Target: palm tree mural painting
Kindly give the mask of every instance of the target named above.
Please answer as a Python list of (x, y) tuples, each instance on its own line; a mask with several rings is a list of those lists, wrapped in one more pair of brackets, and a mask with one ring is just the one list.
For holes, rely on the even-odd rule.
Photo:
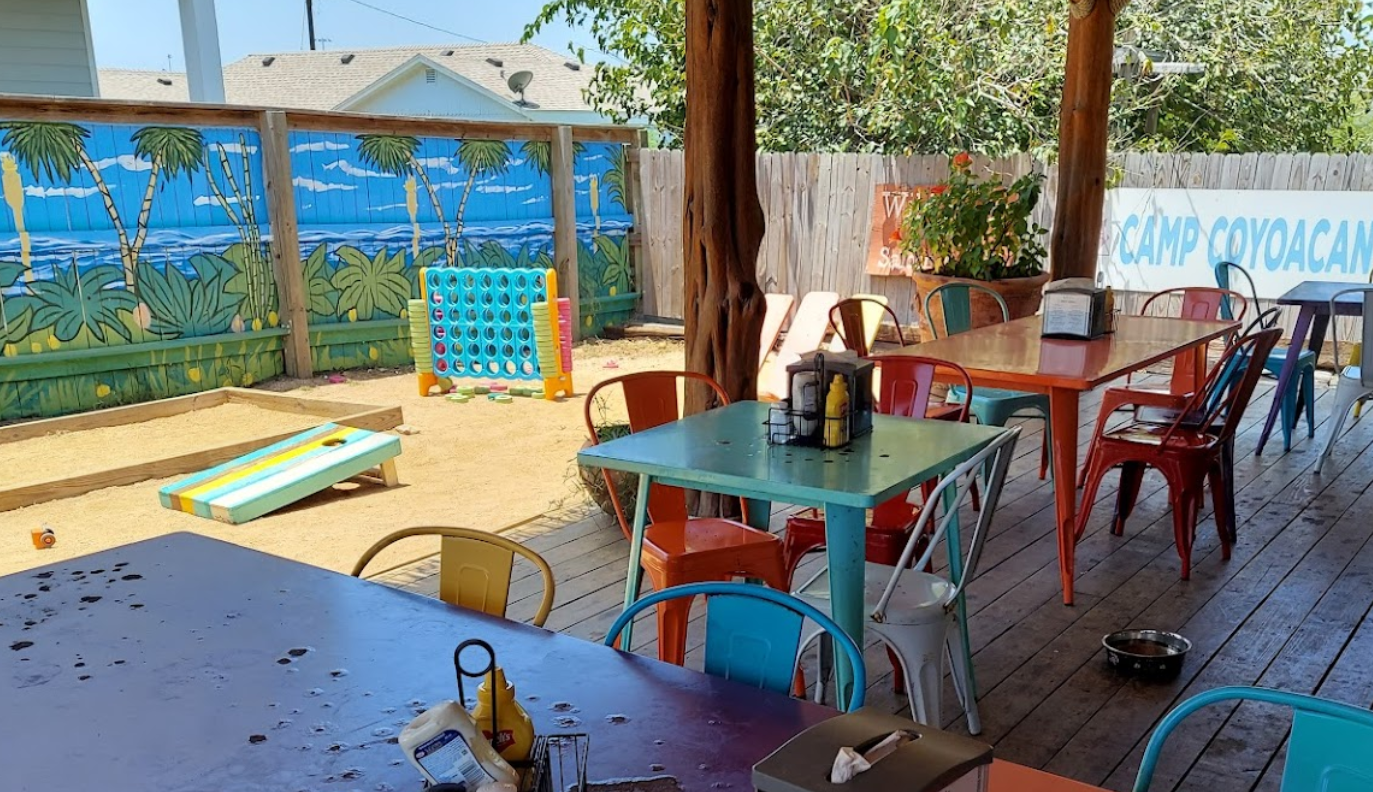
[(35, 174), (41, 171), (51, 180), (70, 184), (74, 172), (79, 165), (87, 171), (100, 195), (117, 237), (126, 285), (132, 287), (137, 262), (117, 206), (99, 168), (87, 152), (85, 144), (90, 135), (90, 131), (76, 124), (64, 122), (28, 121), (0, 121), (0, 128), (5, 132), (0, 137), (0, 146), (4, 146), (18, 162)]
[[(262, 330), (264, 318), (269, 325), (276, 325), (278, 318), (274, 310), (276, 298), (275, 285), (264, 249), (256, 211), (255, 196), (246, 137), (240, 132), (238, 143), (241, 159), (240, 175), (236, 177), (226, 144), (216, 143), (203, 149), (203, 161), (207, 174), (207, 182), (215, 199), (239, 234), (242, 243), (225, 251), (223, 257), (233, 263), (237, 272), (224, 283), (227, 291), (243, 295), (242, 311), (246, 311), (253, 330)], [(232, 196), (226, 195), (218, 183), (211, 157), (211, 148), (215, 155), (215, 162)], [(248, 328), (243, 316), (235, 316), (232, 328), (236, 333)], [(235, 210), (235, 205), (241, 209), (241, 214)]]
[(445, 248), (450, 262), (459, 260), (457, 243), (462, 234), (464, 227), (466, 207), (477, 178), (504, 174), (509, 168), (509, 147), (505, 142), (494, 140), (461, 140), (456, 153), (456, 158), (468, 174), (455, 215), (453, 236), (447, 239)]
[[(151, 163), (147, 185), (137, 218), (135, 235), (130, 245), (130, 259), (136, 265), (146, 238), (155, 194), (161, 176), (165, 174), (167, 179), (173, 179), (182, 174), (189, 175), (200, 170), (204, 149), (204, 140), (199, 130), (190, 128), (150, 126), (139, 129), (132, 134), (130, 139), (135, 144), (134, 153)], [(125, 261), (125, 279), (131, 286), (134, 282), (133, 275), (128, 269), (129, 262)]]
[[(358, 153), (363, 162), (385, 173), (396, 176), (411, 175), (417, 176), (423, 184), (437, 217), (442, 225), (445, 242), (445, 250), (454, 250), (453, 235), (444, 213), (438, 194), (426, 170), (416, 156), (421, 144), (417, 138), (410, 136), (375, 134), (363, 134), (356, 136), (359, 142)], [(457, 265), (456, 255), (450, 253), (447, 262), (450, 266)]]

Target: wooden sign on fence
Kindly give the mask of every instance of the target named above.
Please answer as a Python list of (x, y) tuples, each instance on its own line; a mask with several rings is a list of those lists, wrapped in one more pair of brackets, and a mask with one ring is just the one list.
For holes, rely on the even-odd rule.
[(915, 257), (902, 252), (900, 229), (905, 208), (911, 199), (918, 200), (930, 195), (931, 185), (913, 186), (894, 184), (878, 184), (875, 189), (866, 265), (867, 274), (876, 276), (909, 277), (914, 269)]

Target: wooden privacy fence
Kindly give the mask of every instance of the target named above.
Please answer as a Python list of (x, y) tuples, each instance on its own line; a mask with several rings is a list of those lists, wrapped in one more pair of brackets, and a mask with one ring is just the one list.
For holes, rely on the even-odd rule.
[(0, 420), (52, 415), (253, 382), (270, 376), (409, 363), (407, 301), (420, 296), (418, 272), (424, 266), (556, 267), (563, 293), (573, 297), (575, 327), (586, 334), (631, 315), (637, 303), (632, 245), (636, 129), (487, 123), (235, 107), (2, 97), (0, 101), (0, 415)]
[[(943, 156), (896, 157), (871, 154), (759, 154), (759, 196), (768, 224), (759, 259), (759, 281), (765, 290), (800, 295), (813, 290), (883, 294), (904, 323), (914, 320), (910, 279), (869, 275), (866, 268), (876, 189), (880, 184), (931, 185), (948, 177), (948, 159)], [(1253, 190), (1373, 191), (1373, 155), (1301, 154), (1196, 154), (1164, 155), (1129, 153), (1111, 158), (1112, 187), (1139, 187)], [(643, 313), (672, 318), (682, 317), (682, 155), (678, 151), (641, 151), (642, 205), (638, 223), (642, 234)], [(1034, 220), (1051, 229), (1057, 188), (1055, 168), (1039, 165), (1027, 154), (999, 160), (981, 159), (974, 167), (987, 167), (1011, 179), (1040, 166), (1048, 176)], [(1121, 310), (1134, 310), (1138, 295), (1122, 294)], [(1295, 315), (1285, 315), (1289, 330)]]

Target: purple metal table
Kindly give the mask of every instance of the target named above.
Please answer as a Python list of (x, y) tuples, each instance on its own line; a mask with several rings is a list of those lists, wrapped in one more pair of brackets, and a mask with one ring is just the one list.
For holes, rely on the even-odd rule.
[(590, 734), (590, 778), (595, 781), (670, 774), (687, 790), (750, 789), (750, 767), (796, 733), (836, 713), (829, 709), (547, 631), (451, 607), (441, 602), (191, 534), (178, 533), (0, 579), (0, 788), (8, 792), (91, 789), (180, 791), (415, 790), (423, 785), (393, 740), (419, 709), (456, 695), (452, 653), (458, 642), (475, 636), (490, 642), (540, 733), (577, 731)]
[[(1304, 343), (1318, 358), (1324, 342), (1331, 317), (1330, 300), (1335, 293), (1343, 289), (1367, 285), (1363, 283), (1348, 282), (1304, 281), (1277, 299), (1278, 305), (1293, 305), (1301, 307), (1275, 393), (1282, 394), (1296, 374), (1297, 360)], [(1281, 412), (1281, 399), (1274, 398), (1257, 443), (1255, 454), (1261, 453)], [(1339, 316), (1358, 316), (1362, 313), (1363, 300), (1361, 294), (1348, 294), (1340, 297), (1335, 307)]]

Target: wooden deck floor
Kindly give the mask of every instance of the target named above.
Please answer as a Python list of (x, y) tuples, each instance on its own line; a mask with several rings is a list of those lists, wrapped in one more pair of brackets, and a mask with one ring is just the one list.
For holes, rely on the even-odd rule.
[[(1286, 456), (1277, 436), (1261, 458), (1252, 453), (1271, 395), (1272, 380), (1263, 382), (1239, 434), (1237, 470), (1239, 542), (1230, 561), (1221, 561), (1214, 524), (1208, 517), (1199, 528), (1191, 582), (1179, 581), (1166, 490), (1151, 472), (1124, 537), (1105, 531), (1116, 478), (1111, 475), (1078, 553), (1077, 606), (1064, 607), (1059, 595), (1051, 484), (1037, 480), (1040, 425), (1028, 422), (994, 528), (968, 595), (984, 734), (1000, 757), (1115, 790), (1129, 789), (1146, 739), (1159, 717), (1183, 698), (1222, 684), (1263, 685), (1369, 706), (1373, 699), (1373, 459), (1373, 420), (1356, 424), (1341, 442), (1323, 477), (1313, 475), (1331, 395), (1318, 389), (1316, 440), (1300, 439)], [(1204, 710), (1173, 735), (1153, 789), (1277, 790), (1289, 722), (1286, 715), (1258, 704)], [(628, 548), (618, 529), (603, 519), (566, 513), (549, 515), (508, 532), (544, 555), (558, 576), (557, 604), (546, 627), (599, 641), (620, 607)], [(1102, 634), (1135, 625), (1179, 631), (1195, 643), (1181, 677), (1168, 684), (1142, 684), (1122, 679), (1106, 668), (1099, 642)], [(889, 667), (881, 650), (869, 645), (870, 704), (904, 712), (905, 698), (892, 693)], [(429, 557), (382, 574), (378, 579), (429, 595), (436, 590), (437, 558)], [(519, 570), (512, 591), (511, 618), (528, 619), (537, 603), (539, 583), (530, 570)], [(655, 629), (647, 619), (636, 630), (636, 651), (654, 653)], [(965, 729), (950, 692), (944, 700), (945, 726)], [(1097, 401), (1084, 398), (1082, 439), (1087, 440)], [(695, 631), (687, 664), (699, 663), (699, 631)]]

